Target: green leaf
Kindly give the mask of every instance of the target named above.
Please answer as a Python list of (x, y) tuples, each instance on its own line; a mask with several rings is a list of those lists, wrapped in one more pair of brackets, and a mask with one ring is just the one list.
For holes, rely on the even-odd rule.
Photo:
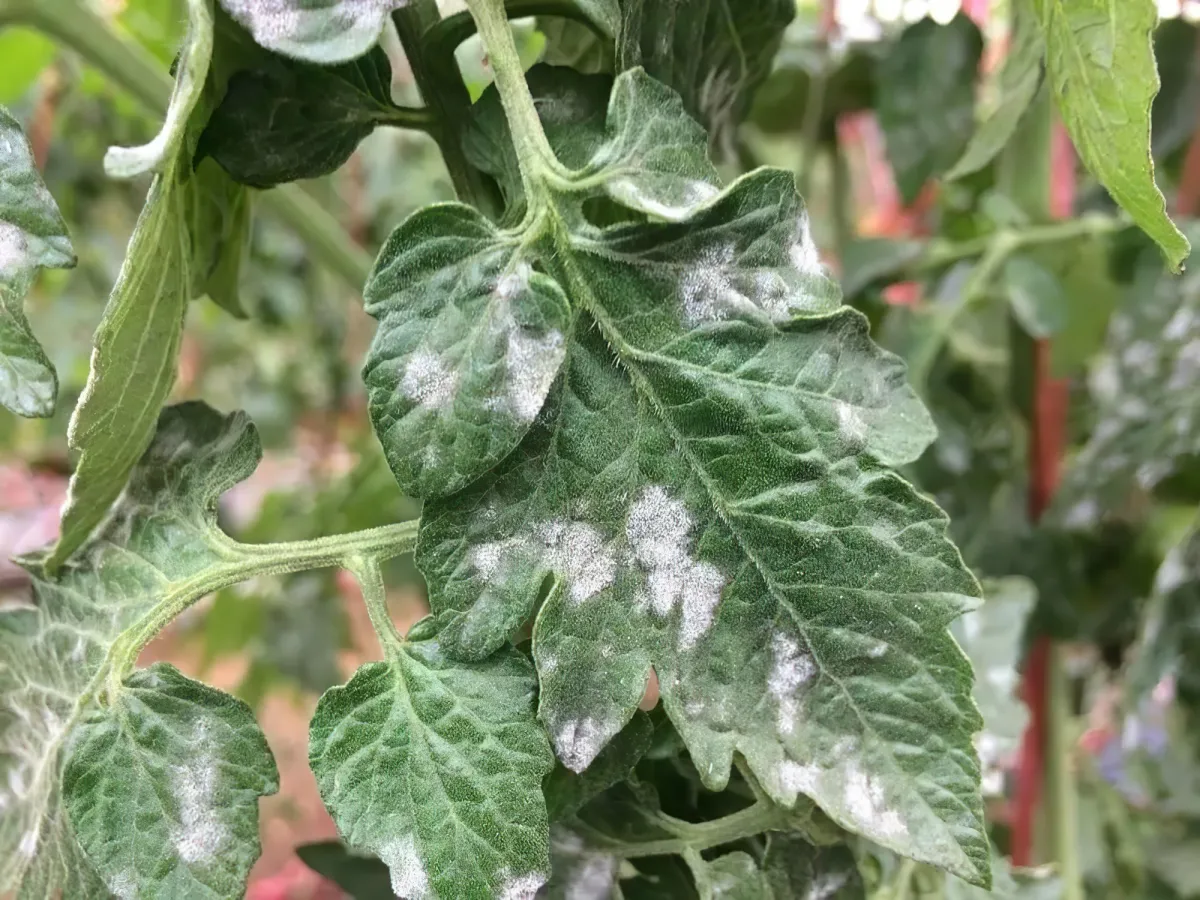
[(478, 477), (510, 453), (535, 420), (563, 360), (570, 312), (558, 283), (534, 270), (521, 245), (469, 206), (448, 204), (426, 208), (412, 217), (391, 235), (363, 292), (367, 311), (381, 322), (364, 367), (372, 422), (401, 488), (413, 496), (436, 497), (451, 493)]
[(153, 142), (140, 148), (108, 151), (123, 175), (157, 169), (127, 248), (126, 256), (95, 335), (88, 379), (70, 422), (67, 441), (78, 457), (62, 512), (60, 538), (45, 564), (53, 571), (82, 545), (119, 495), (135, 464), (151, 441), (158, 416), (174, 382), (184, 317), (193, 282), (194, 247), (188, 228), (197, 209), (187, 137), (188, 120), (201, 102), (212, 49), (212, 18), (208, 0), (189, 0), (190, 20), (189, 37), (177, 69), (175, 89), (163, 128)]
[(190, 297), (206, 296), (237, 318), (246, 318), (247, 314), (241, 302), (239, 289), (241, 269), (252, 221), (252, 203), (249, 190), (229, 178), (214, 162), (206, 160), (199, 163), (194, 174), (186, 181), (183, 214), (191, 244), (191, 252), (188, 267), (191, 282)]
[(43, 418), (54, 413), (58, 376), (24, 316), (23, 303), (39, 267), (58, 268), (71, 267), (76, 263), (64, 220), (38, 172), (29, 145), (17, 121), (0, 106), (0, 404), (18, 415)]
[(888, 283), (896, 280), (925, 250), (924, 242), (917, 240), (895, 240), (883, 238), (855, 238), (848, 243), (842, 255), (841, 264), (841, 284), (844, 295), (853, 299), (875, 283)]
[(992, 161), (1013, 135), (1022, 116), (1033, 100), (1042, 82), (1044, 45), (1036, 14), (1029, 0), (1014, 0), (1012, 7), (1012, 29), (1010, 44), (1002, 66), (989, 88), (996, 97), (992, 107), (979, 117), (979, 125), (959, 160), (944, 176), (948, 180), (960, 178), (978, 171)]
[(903, 202), (912, 204), (926, 182), (950, 169), (964, 153), (974, 129), (975, 81), (984, 43), (977, 25), (961, 12), (945, 26), (927, 18), (909, 26), (876, 65), (877, 116), (885, 137), (887, 152)]
[(652, 746), (655, 728), (649, 716), (639, 711), (614, 739), (606, 745), (589, 767), (583, 773), (575, 773), (558, 763), (543, 784), (543, 792), (546, 797), (549, 817), (552, 822), (572, 816), (592, 799), (630, 776), (637, 764)]
[(1186, 145), (1200, 120), (1200, 58), (1197, 54), (1199, 27), (1180, 17), (1160, 21), (1154, 35), (1154, 54), (1161, 86), (1153, 101), (1151, 113), (1152, 127), (1151, 131), (1153, 155), (1156, 160), (1162, 160)]
[(726, 786), (734, 752), (741, 752), (774, 800), (790, 806), (804, 792), (841, 824), (917, 857), (985, 882), (987, 861), (971, 736), (980, 723), (970, 696), (970, 667), (945, 628), (979, 590), (945, 533), (944, 515), (881, 465), (914, 460), (934, 436), (928, 416), (904, 380), (903, 364), (870, 343), (864, 318), (838, 305), (837, 289), (820, 268), (790, 173), (764, 169), (744, 177), (685, 223), (637, 225), (574, 236), (540, 258), (580, 312), (559, 386), (518, 450), (461, 494), (427, 505), (417, 552), (448, 653), (479, 659), (496, 648), (529, 616), (548, 576), (555, 583), (536, 620), (534, 645), (541, 683), (540, 713), (566, 766), (582, 772), (635, 712), (651, 665), (658, 671), (664, 703), (708, 788)]
[(1054, 274), (1032, 257), (1018, 254), (1007, 259), (1002, 274), (1004, 290), (1014, 316), (1028, 335), (1036, 339), (1047, 338), (1062, 332), (1067, 324), (1068, 304), (1063, 288)]
[(289, 57), (318, 64), (332, 64), (349, 61), (367, 53), (377, 41), (392, 11), (405, 5), (408, 0), (219, 0), (221, 6), (250, 33), (260, 46)]
[(21, 897), (92, 897), (99, 878), (83, 856), (62, 805), (60, 786), (63, 750), (80, 715), (88, 710), (85, 699), (93, 697), (118, 641), (144, 624), (155, 609), (196, 588), (202, 572), (226, 558), (229, 540), (217, 530), (214, 519), (216, 497), (251, 473), (262, 453), (256, 433), (242, 414), (224, 417), (199, 402), (164, 409), (154, 441), (135, 468), (120, 502), (82, 552), (53, 579), (31, 562), (36, 604), (0, 610), (0, 807), (0, 891), (22, 889)]
[(391, 101), (391, 67), (385, 52), (376, 46), (359, 59), (334, 66), (322, 66), (263, 53), (256, 56), (251, 67), (234, 72), (198, 143), (197, 159), (211, 155), (235, 181), (258, 188), (327, 175), (345, 163), (361, 141), (381, 125), (410, 126), (414, 120), (414, 111), (400, 109)]
[(746, 115), (755, 90), (770, 72), (771, 62), (780, 45), (785, 30), (796, 14), (794, 0), (701, 0), (683, 5), (669, 0), (626, 0), (622, 5), (623, 21), (617, 44), (619, 69), (626, 70), (640, 65), (655, 78), (678, 92), (687, 110), (704, 125), (713, 142), (725, 156), (732, 156), (734, 131)]
[(1200, 373), (1200, 274), (1190, 271), (1180, 277), (1165, 273), (1156, 253), (1144, 253), (1134, 279), (1109, 327), (1104, 352), (1092, 370), (1091, 389), (1097, 408), (1095, 426), (1089, 440), (1074, 460), (1055, 499), (1055, 517), (1068, 527), (1081, 528), (1094, 524), (1101, 514), (1122, 507), (1133, 489), (1150, 490), (1177, 470), (1182, 461), (1200, 452), (1200, 414), (1194, 396)]
[(853, 852), (846, 845), (816, 848), (797, 837), (777, 833), (770, 836), (764, 866), (767, 878), (778, 900), (803, 897), (815, 900), (864, 900), (865, 891)]
[(490, 898), (532, 898), (549, 873), (547, 818), (540, 780), (551, 769), (552, 755), (532, 710), (536, 681), (527, 659), (515, 651), (502, 651), (483, 663), (465, 664), (447, 661), (435, 641), (417, 641), (390, 648), (388, 661), (362, 666), (346, 686), (333, 688), (322, 697), (311, 723), (309, 756), (322, 796), (348, 845), (378, 855), (390, 868), (392, 888), (398, 896), (470, 900)]
[(541, 58), (541, 62), (554, 66), (566, 67), (584, 74), (611, 73), (613, 68), (613, 43), (603, 41), (590, 26), (572, 19), (542, 16), (537, 19), (537, 29), (544, 35), (546, 42)]
[(1121, 301), (1121, 290), (1110, 273), (1112, 242), (1103, 236), (1079, 241), (1060, 248), (1044, 248), (1034, 254), (1037, 261), (1054, 275), (1061, 286), (1066, 305), (1066, 327), (1057, 333), (1051, 347), (1051, 368), (1054, 377), (1068, 377), (1076, 374), (1089, 363), (1103, 346), (1112, 314)]
[(213, 16), (211, 0), (188, 0), (188, 31), (176, 70), (175, 85), (162, 128), (151, 142), (137, 147), (110, 147), (104, 158), (105, 171), (111, 178), (131, 178), (150, 171), (170, 174), (176, 163), (176, 157), (184, 145), (191, 114), (203, 95), (213, 51)]
[(996, 857), (993, 861), (993, 870), (995, 874), (995, 883), (991, 891), (985, 891), (952, 876), (946, 879), (944, 894), (945, 900), (1021, 900), (1062, 900), (1065, 895), (1062, 880), (1045, 870), (1016, 870), (1004, 857)]
[(249, 706), (222, 692), (186, 678), (171, 665), (160, 663), (129, 676), (114, 703), (94, 711), (74, 730), (63, 776), (64, 799), (77, 839), (111, 890), (121, 897), (239, 896), (244, 893), (249, 870), (259, 855), (258, 798), (278, 791), (278, 775), (273, 757)]
[(376, 857), (356, 854), (337, 841), (299, 845), (295, 852), (308, 867), (337, 885), (355, 900), (391, 900), (395, 895), (392, 890), (388, 867)]
[(1154, 0), (1068, 0), (1034, 0), (1045, 38), (1048, 76), (1066, 127), (1084, 163), (1134, 221), (1160, 246), (1170, 267), (1177, 271), (1189, 252), (1189, 243), (1167, 216), (1164, 199), (1156, 184), (1150, 150), (1150, 108), (1159, 85), (1151, 40), (1158, 16)]
[(984, 730), (975, 736), (975, 743), (984, 771), (984, 791), (993, 795), (1002, 794), (1004, 769), (1019, 745), (1028, 717), (1026, 707), (1016, 696), (1026, 623), (1034, 608), (1037, 595), (1035, 586), (1028, 579), (1014, 576), (984, 581), (985, 603), (979, 608), (966, 614), (952, 624), (951, 630), (971, 661), (976, 677), (973, 695), (984, 719)]
[[(688, 861), (695, 880), (701, 900), (775, 900), (774, 894), (766, 876), (749, 854), (738, 850), (706, 862), (697, 854), (689, 854)], [(784, 897), (801, 896), (798, 894), (789, 894)]]

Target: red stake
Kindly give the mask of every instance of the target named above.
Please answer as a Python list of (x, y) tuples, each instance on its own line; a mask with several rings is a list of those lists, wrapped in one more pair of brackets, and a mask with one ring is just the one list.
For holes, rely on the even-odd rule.
[[(1022, 686), (1022, 696), (1030, 711), (1030, 721), (1022, 740), (1017, 775), (1016, 795), (1012, 820), (1011, 856), (1014, 866), (1030, 866), (1033, 862), (1034, 822), (1042, 788), (1046, 726), (1047, 674), (1051, 643), (1049, 637), (1041, 636), (1036, 639), (1026, 663)], [(1069, 397), (1069, 380), (1052, 377), (1050, 341), (1042, 339), (1034, 342), (1033, 405), (1029, 449), (1030, 478), (1027, 514), (1036, 523), (1045, 511), (1057, 486), (1066, 438), (1066, 425)], [(1050, 214), (1057, 219), (1071, 216), (1075, 192), (1075, 157), (1069, 138), (1060, 122), (1055, 122), (1051, 142)]]

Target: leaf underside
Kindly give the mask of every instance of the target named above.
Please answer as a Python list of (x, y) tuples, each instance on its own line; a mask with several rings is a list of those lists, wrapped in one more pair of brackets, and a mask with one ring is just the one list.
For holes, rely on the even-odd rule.
[(250, 33), (260, 46), (289, 57), (319, 64), (333, 64), (349, 61), (366, 53), (376, 42), (391, 12), (405, 4), (406, 0), (219, 0), (221, 6)]

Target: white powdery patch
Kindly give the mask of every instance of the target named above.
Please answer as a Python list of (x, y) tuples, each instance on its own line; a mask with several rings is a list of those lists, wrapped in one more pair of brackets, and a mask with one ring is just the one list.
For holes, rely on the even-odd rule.
[(7, 222), (0, 221), (0, 279), (8, 280), (14, 277), (26, 264), (25, 259), (28, 245), (24, 232), (19, 227)]
[(734, 313), (751, 313), (756, 310), (752, 301), (735, 287), (731, 278), (736, 252), (734, 244), (706, 248), (681, 278), (679, 292), (687, 322), (692, 325), (723, 319)]
[(40, 823), (23, 835), (18, 845), (17, 851), (20, 856), (26, 859), (32, 859), (36, 853), (40, 838)]
[(806, 894), (804, 900), (827, 900), (845, 885), (849, 877), (849, 872), (837, 872), (824, 874), (817, 877), (812, 881)]
[(611, 896), (618, 868), (618, 860), (611, 856), (596, 854), (585, 857), (582, 863), (572, 871), (567, 884), (565, 894), (566, 900), (607, 900)]
[(630, 509), (626, 524), (626, 536), (636, 559), (647, 572), (647, 584), (651, 605), (657, 614), (664, 616), (678, 604), (683, 607), (680, 629), (680, 647), (685, 650), (693, 647), (711, 626), (725, 583), (725, 576), (713, 565), (695, 560), (690, 553), (690, 533), (695, 523), (682, 502), (674, 499), (659, 485), (645, 489)]
[(557, 730), (553, 738), (557, 755), (566, 767), (577, 773), (584, 771), (592, 762), (606, 744), (619, 730), (619, 726), (612, 723), (606, 724), (592, 717), (588, 717), (581, 720), (571, 720)]
[(627, 205), (632, 206), (657, 217), (669, 221), (680, 221), (691, 215), (697, 207), (707, 202), (719, 194), (719, 189), (705, 182), (699, 181), (689, 181), (678, 191), (679, 199), (676, 203), (667, 202), (659, 197), (649, 194), (632, 178), (624, 177), (612, 180), (609, 184), (609, 191)]
[(795, 238), (789, 248), (789, 257), (793, 265), (801, 275), (813, 277), (824, 277), (824, 272), (816, 245), (811, 235), (810, 223), (807, 214), (801, 214), (797, 221)]
[(868, 775), (854, 762), (847, 766), (844, 781), (844, 802), (848, 815), (869, 834), (875, 834), (887, 838), (894, 838), (907, 834), (907, 828), (896, 811), (887, 807), (883, 787), (879, 780)]
[(428, 877), (417, 851), (413, 836), (408, 834), (388, 842), (378, 852), (379, 857), (389, 868), (392, 891), (398, 896), (410, 900), (423, 900), (430, 896)]
[(512, 312), (511, 302), (529, 290), (533, 270), (527, 262), (521, 262), (500, 277), (492, 293), (497, 303), (495, 327), (502, 334), (505, 345), (506, 382), (502, 397), (492, 400), (493, 407), (505, 409), (525, 425), (533, 421), (542, 408), (545, 398), (565, 358), (566, 342), (560, 330), (552, 329), (541, 336), (532, 335), (518, 323)]
[(868, 426), (860, 411), (849, 403), (839, 400), (836, 404), (839, 436), (843, 442), (857, 445), (865, 441), (868, 433)]
[(499, 900), (534, 900), (535, 896), (546, 880), (545, 875), (533, 873), (517, 876), (511, 876), (504, 872), (500, 874), (501, 886), (499, 894)]
[(208, 733), (207, 723), (201, 721), (196, 726), (192, 742), (194, 755), (187, 763), (171, 768), (172, 788), (178, 808), (179, 823), (171, 826), (171, 840), (180, 859), (189, 864), (212, 860), (228, 840), (228, 830), (220, 817), (221, 808), (214, 801), (219, 775)]
[(426, 349), (420, 349), (411, 354), (399, 388), (404, 396), (418, 403), (421, 408), (432, 411), (445, 409), (453, 400), (458, 384), (458, 373), (449, 368), (439, 354)]
[[(308, 4), (292, 0), (221, 0), (222, 5), (236, 20), (248, 30), (260, 45), (275, 49), (281, 46), (292, 48), (318, 40), (327, 29), (330, 17), (329, 3), (320, 4), (316, 9), (307, 9)], [(405, 5), (408, 0), (338, 0), (336, 20), (343, 31), (366, 37), (381, 28), (386, 14)]]
[(772, 640), (772, 667), (767, 680), (768, 690), (776, 700), (778, 705), (777, 727), (781, 734), (787, 735), (793, 733), (798, 715), (798, 700), (796, 693), (799, 686), (807, 682), (816, 672), (815, 664), (809, 655), (801, 651), (795, 641), (783, 634), (776, 634)]
[(614, 552), (606, 545), (600, 532), (592, 526), (579, 522), (552, 521), (538, 526), (535, 533), (546, 549), (546, 564), (569, 583), (569, 596), (572, 602), (577, 604), (593, 596), (612, 584), (615, 577), (617, 561)]
[(819, 779), (823, 770), (815, 764), (803, 764), (790, 760), (785, 760), (780, 764), (778, 772), (780, 785), (786, 793), (799, 793), (811, 796), (815, 793)]
[(123, 870), (105, 882), (110, 892), (120, 900), (133, 900), (137, 895), (137, 881), (129, 870)]

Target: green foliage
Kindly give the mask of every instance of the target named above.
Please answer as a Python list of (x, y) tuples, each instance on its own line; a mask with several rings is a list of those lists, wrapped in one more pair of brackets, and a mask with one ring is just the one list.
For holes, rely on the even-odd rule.
[(53, 414), (57, 397), (58, 382), (54, 368), (29, 326), (23, 311), (24, 300), (40, 267), (58, 268), (74, 266), (75, 257), (62, 216), (36, 170), (31, 150), (17, 122), (4, 108), (0, 106), (0, 404), (18, 415), (44, 417)]
[[(1164, 214), (1150, 153), (1153, 4), (1016, 0), (1006, 64), (977, 91), (983, 36), (971, 19), (924, 20), (843, 48), (813, 8), (787, 0), (477, 0), (443, 20), (433, 0), (187, 0), (148, 0), (132, 0), (114, 22), (143, 45), (133, 49), (90, 12), (53, 0), (1, 12), (64, 40), (166, 118), (149, 143), (108, 152), (108, 173), (150, 181), (122, 266), (105, 271), (98, 226), (79, 228), (89, 280), (113, 285), (69, 432), (77, 458), (57, 546), (24, 558), (35, 597), (0, 608), (0, 889), (24, 897), (238, 897), (258, 853), (258, 799), (276, 790), (278, 774), (251, 707), (162, 665), (136, 668), (146, 643), (207, 594), (203, 665), (232, 652), (251, 658), (239, 695), (254, 702), (281, 681), (323, 693), (309, 728), (309, 762), (342, 841), (301, 848), (306, 862), (359, 898), (830, 898), (1081, 898), (1085, 882), (1112, 895), (1187, 895), (1196, 823), (1188, 749), (1147, 762), (1136, 783), (1180, 786), (1173, 798), (1089, 785), (1083, 817), (1071, 813), (1091, 767), (1067, 767), (1080, 697), (1119, 677), (1144, 705), (1171, 678), (1190, 728), (1200, 701), (1195, 555), (1197, 328), (1192, 274), (1176, 279), (1098, 195), (1077, 200), (1088, 215), (1047, 223), (1051, 96), (1089, 169), (1176, 265), (1188, 246)], [(365, 390), (362, 435), (379, 443), (310, 496), (273, 497), (237, 541), (216, 526), (218, 497), (253, 472), (262, 448), (250, 420), (194, 402), (165, 408), (181, 359), (187, 330), (217, 327), (242, 335), (214, 352), (223, 380), (188, 379), (186, 390), (250, 405), (285, 444), (295, 405), (332, 420)], [(16, 412), (50, 414), (55, 372), (23, 317), (36, 269), (71, 265), (74, 251), (14, 118), (0, 115), (0, 391)], [(1026, 645), (1047, 634), (1096, 643), (1116, 675), (1095, 664), (1079, 686), (1053, 652), (1047, 749), (1058, 877), (1012, 868), (984, 814), (1027, 722), (1014, 690)], [(844, 112), (875, 109), (903, 201), (932, 197), (926, 232), (854, 237)], [(1153, 111), (1163, 187), (1193, 177), (1178, 151), (1191, 133), (1192, 31), (1158, 34), (1169, 85)], [(1067, 477), (1048, 521), (1029, 522), (1026, 482), (1045, 483), (1048, 377), (1073, 377)], [(345, 634), (335, 568), (356, 577), (383, 654), (339, 686), (336, 655)], [(383, 562), (409, 552), (427, 583), (431, 614), (402, 637), (389, 617)], [(138, 190), (95, 186), (95, 158), (77, 149), (46, 164), (67, 211)], [(367, 344), (320, 266), (351, 276), (377, 326), (356, 388), (341, 348)], [(417, 130), (446, 169), (390, 145), (384, 125)], [(879, 302), (880, 287), (917, 279), (927, 296), (907, 309)], [(292, 400), (250, 390), (270, 357)], [(83, 277), (45, 279), (56, 304), (70, 304)], [(303, 244), (254, 216), (282, 209)], [(803, 166), (804, 201), (788, 168), (753, 165), (761, 156)], [(314, 455), (335, 469), (332, 427)], [(135, 116), (122, 132), (133, 145), (151, 129)], [(326, 210), (346, 211), (359, 248)], [(450, 182), (457, 202), (429, 203)]]

